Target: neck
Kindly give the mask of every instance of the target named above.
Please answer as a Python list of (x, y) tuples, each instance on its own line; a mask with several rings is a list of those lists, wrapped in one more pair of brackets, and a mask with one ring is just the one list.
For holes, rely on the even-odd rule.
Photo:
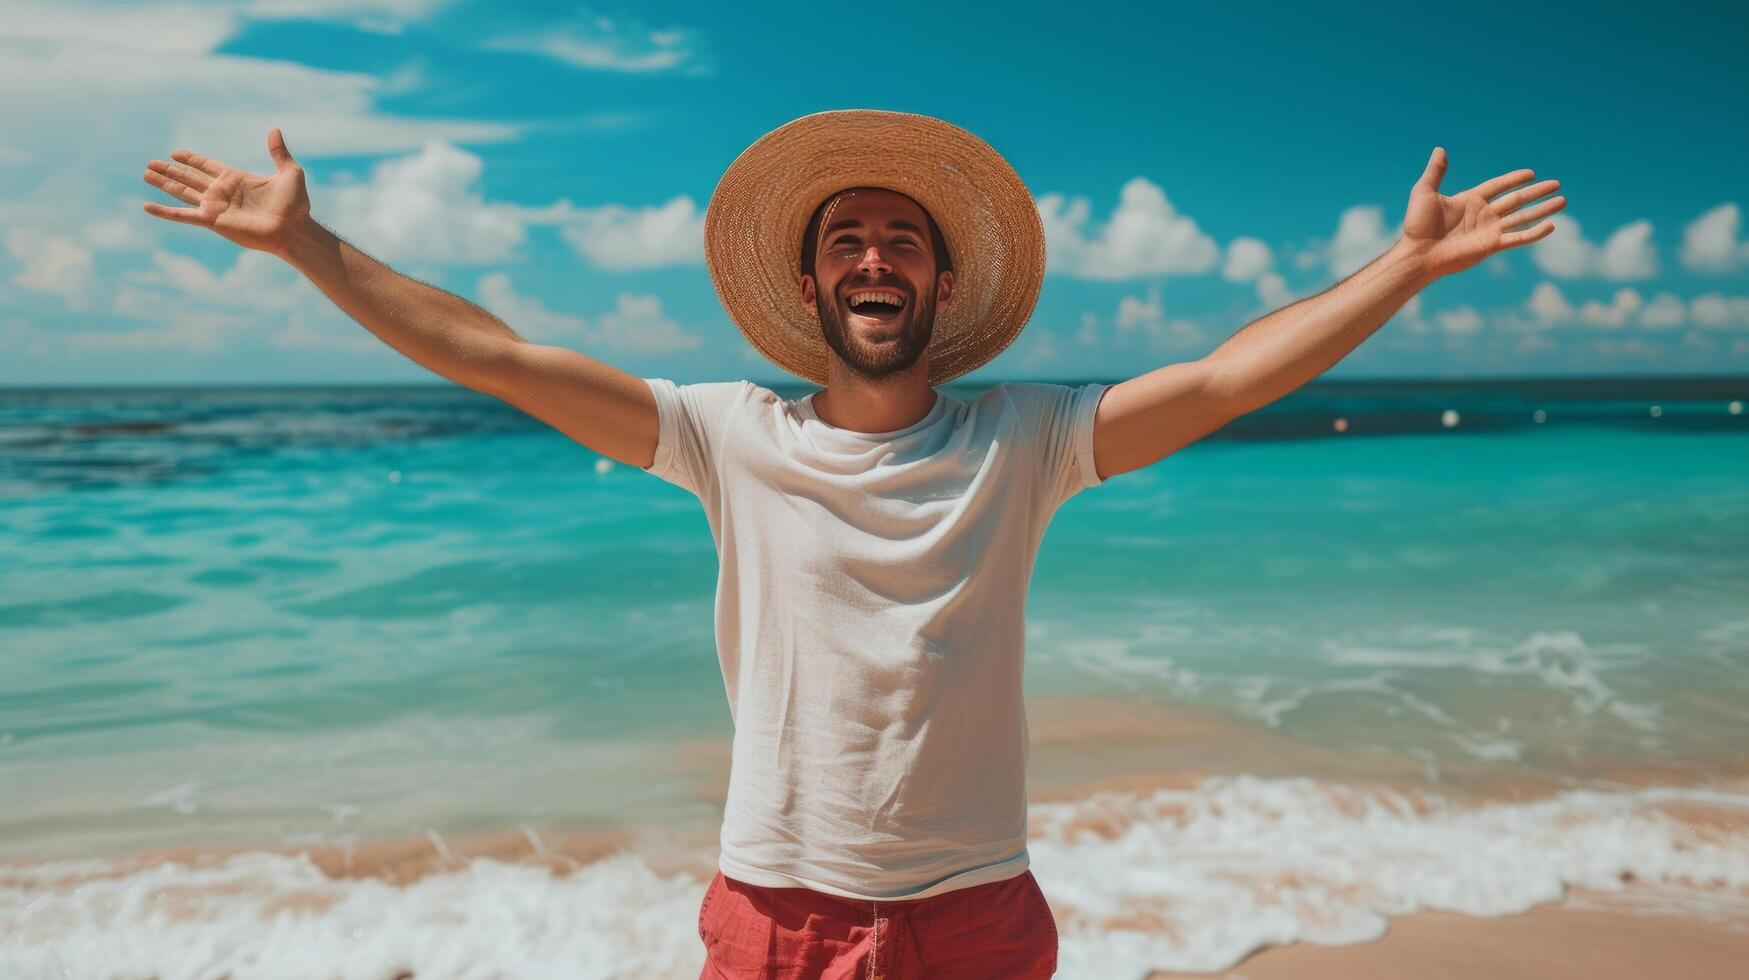
[(921, 360), (912, 369), (878, 380), (855, 375), (836, 363), (829, 365), (828, 385), (812, 399), (813, 411), (825, 424), (855, 432), (887, 432), (907, 427), (923, 419), (933, 408), (939, 396), (927, 383), (927, 364)]

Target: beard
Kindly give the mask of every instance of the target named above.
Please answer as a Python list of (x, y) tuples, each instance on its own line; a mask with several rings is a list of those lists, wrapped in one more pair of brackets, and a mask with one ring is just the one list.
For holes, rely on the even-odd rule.
[(824, 338), (851, 371), (866, 379), (878, 379), (906, 370), (914, 366), (932, 338), (936, 310), (932, 296), (919, 296), (889, 323), (878, 328), (888, 334), (896, 332), (897, 336), (877, 343), (868, 341), (850, 327), (847, 313), (839, 301), (819, 304), (819, 317)]

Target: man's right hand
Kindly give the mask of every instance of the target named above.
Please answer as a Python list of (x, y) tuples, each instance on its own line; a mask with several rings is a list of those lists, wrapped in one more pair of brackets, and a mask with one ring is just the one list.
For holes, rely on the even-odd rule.
[(292, 228), (309, 216), (310, 206), (303, 170), (291, 157), (278, 127), (268, 133), (268, 148), (277, 171), (266, 177), (228, 166), (218, 160), (185, 150), (174, 150), (171, 163), (152, 159), (142, 179), (194, 207), (171, 207), (152, 202), (144, 203), (146, 213), (173, 221), (208, 227), (237, 244), (283, 257)]

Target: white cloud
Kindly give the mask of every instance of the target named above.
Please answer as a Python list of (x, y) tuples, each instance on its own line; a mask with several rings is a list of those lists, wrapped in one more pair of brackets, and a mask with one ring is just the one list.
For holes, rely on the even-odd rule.
[(1684, 335), (1681, 342), (1684, 347), (1691, 348), (1703, 354), (1716, 353), (1720, 346), (1719, 342), (1708, 335), (1698, 330), (1689, 330)]
[(1145, 336), (1153, 349), (1178, 349), (1199, 344), (1205, 340), (1202, 330), (1192, 321), (1169, 317), (1164, 313), (1159, 289), (1150, 289), (1146, 299), (1126, 295), (1120, 299), (1115, 321), (1120, 345), (1136, 334)]
[(1085, 197), (1069, 199), (1054, 193), (1038, 197), (1037, 204), (1046, 234), (1049, 270), (1087, 279), (1118, 280), (1153, 275), (1206, 273), (1218, 265), (1222, 252), (1214, 240), (1199, 229), (1194, 220), (1177, 212), (1160, 187), (1139, 176), (1128, 181), (1121, 190), (1119, 206), (1102, 228), (1090, 226), (1091, 205)]
[(1480, 313), (1468, 305), (1461, 305), (1454, 308), (1438, 312), (1434, 317), (1436, 323), (1446, 334), (1456, 336), (1468, 336), (1479, 332), (1483, 326), (1483, 319)]
[(1532, 251), (1532, 259), (1539, 268), (1547, 274), (1561, 278), (1575, 278), (1586, 275), (1595, 267), (1597, 247), (1584, 239), (1579, 223), (1570, 217), (1555, 215), (1547, 220), (1555, 228)]
[(263, 19), (307, 19), (347, 21), (359, 27), (381, 33), (398, 33), (406, 22), (422, 20), (438, 9), (450, 5), (454, 0), (246, 0), (238, 9), (252, 17)]
[(1015, 366), (1024, 369), (1034, 369), (1059, 362), (1062, 356), (1062, 346), (1056, 332), (1040, 327), (1035, 326), (1027, 328), (1013, 350)]
[(112, 301), (113, 313), (147, 322), (150, 326), (69, 334), (69, 343), (83, 349), (108, 351), (150, 349), (215, 351), (264, 337), (275, 347), (390, 352), (379, 340), (332, 305), (318, 289), (288, 264), (263, 252), (241, 249), (230, 267), (218, 273), (191, 257), (157, 249), (151, 254), (152, 268), (125, 273)]
[(1580, 321), (1586, 324), (1604, 328), (1615, 329), (1628, 325), (1630, 320), (1644, 305), (1642, 298), (1638, 292), (1631, 288), (1622, 288), (1615, 293), (1610, 303), (1606, 305), (1594, 299), (1588, 300), (1579, 308), (1578, 315)]
[(1389, 248), (1401, 235), (1400, 225), (1387, 230), (1383, 223), (1381, 207), (1370, 205), (1358, 205), (1345, 210), (1340, 217), (1337, 232), (1327, 251), (1327, 260), (1331, 273), (1339, 278), (1346, 277), (1367, 264)]
[(141, 250), (151, 247), (155, 241), (149, 230), (151, 223), (140, 215), (131, 213), (117, 214), (87, 222), (80, 234), (85, 243), (94, 249), (125, 251)]
[(1528, 355), (1543, 352), (1553, 352), (1559, 348), (1558, 344), (1543, 335), (1535, 333), (1526, 333), (1514, 347), (1515, 352)]
[(1600, 246), (1585, 239), (1578, 221), (1563, 215), (1555, 215), (1547, 219), (1555, 229), (1532, 250), (1532, 260), (1546, 274), (1561, 278), (1600, 277), (1617, 281), (1650, 278), (1658, 273), (1658, 260), (1651, 238), (1653, 229), (1650, 222), (1642, 219), (1620, 227)]
[(1284, 278), (1274, 270), (1275, 260), (1273, 252), (1267, 244), (1255, 238), (1242, 236), (1232, 240), (1227, 247), (1222, 272), (1223, 278), (1235, 282), (1254, 282), (1259, 301), (1265, 306), (1273, 308), (1287, 305), (1295, 299)]
[(1328, 250), (1327, 243), (1320, 241), (1313, 241), (1303, 248), (1299, 248), (1289, 245), (1286, 250), (1295, 269), (1306, 270), (1329, 264)]
[(495, 272), (481, 277), (476, 286), (481, 305), (501, 319), (519, 334), (539, 343), (561, 344), (584, 335), (587, 322), (583, 317), (549, 310), (538, 298), (517, 294), (507, 273)]
[[(370, 75), (313, 68), (286, 61), (213, 52), (250, 17), (295, 13), (293, 3), (274, 10), (245, 3), (94, 4), (13, 2), (0, 17), (0, 133), (14, 134), (12, 160), (27, 157), (56, 165), (7, 174), (8, 200), (0, 201), (0, 228), (39, 230), (48, 252), (34, 259), (26, 280), (80, 296), (70, 302), (106, 306), (120, 299), (117, 274), (83, 272), (100, 251), (138, 253), (155, 248), (160, 239), (182, 242), (206, 232), (153, 217), (140, 210), (141, 200), (171, 201), (139, 178), (147, 161), (183, 146), (262, 173), (272, 170), (264, 144), (267, 129), (280, 124), (301, 161), (331, 153), (371, 153), (415, 148), (429, 138), (510, 139), (521, 133), (516, 124), (389, 116), (374, 107), (383, 85)], [(167, 331), (156, 342), (212, 346), (224, 335), (217, 321), (192, 309), (161, 309), (155, 318), (164, 323), (183, 315), (182, 334)], [(430, 5), (387, 2), (347, 7), (379, 16), (414, 13)], [(65, 344), (102, 347), (116, 331), (97, 331)], [(304, 4), (304, 12), (347, 16), (338, 5)], [(154, 341), (144, 333), (130, 330), (140, 346)]]
[(1623, 288), (1616, 291), (1608, 304), (1592, 298), (1575, 308), (1554, 283), (1545, 281), (1537, 286), (1522, 308), (1497, 311), (1491, 318), (1495, 324), (1505, 329), (1535, 332), (1546, 328), (1578, 324), (1612, 331), (1630, 327), (1651, 330), (1670, 330), (1688, 323), (1711, 329), (1749, 329), (1749, 297), (1729, 296), (1714, 292), (1701, 295), (1687, 302), (1669, 292), (1661, 292), (1648, 301), (1634, 288)]
[(368, 183), (312, 190), (312, 199), (319, 211), (333, 217), (338, 232), (386, 262), (407, 261), (464, 265), (502, 261), (512, 256), (525, 237), (523, 209), (513, 205), (485, 203), (475, 186), (484, 168), (480, 157), (443, 141), (430, 141), (417, 154), (376, 163)]
[(1619, 281), (1651, 278), (1659, 272), (1656, 252), (1651, 239), (1653, 229), (1650, 221), (1642, 219), (1619, 228), (1605, 241), (1600, 253), (1599, 270), (1603, 278)]
[(333, 321), (294, 313), (282, 327), (272, 333), (269, 339), (273, 346), (282, 349), (310, 349), (326, 351), (344, 351), (384, 355), (395, 353), (372, 334), (349, 320), (337, 323)]
[(1268, 272), (1259, 276), (1256, 283), (1257, 293), (1261, 302), (1266, 306), (1276, 308), (1287, 305), (1295, 301), (1297, 297), (1287, 286), (1282, 276), (1274, 272)]
[[(0, 132), (31, 133), (31, 151), (43, 159), (89, 161), (105, 170), (76, 175), (85, 182), (114, 168), (118, 158), (144, 162), (185, 146), (247, 169), (269, 170), (265, 133), (277, 124), (299, 158), (402, 151), (438, 137), (479, 142), (517, 138), (522, 127), (500, 122), (393, 116), (376, 111), (373, 104), (384, 84), (369, 74), (318, 69), (286, 61), (212, 53), (241, 26), (237, 5), (145, 4), (126, 5), (10, 4), (0, 23), (0, 39), (20, 42), (0, 47), (0, 92), (54, 92), (54, 98), (0, 98)], [(90, 139), (100, 132), (105, 153), (93, 157)]]
[(296, 270), (276, 257), (255, 250), (239, 250), (231, 266), (220, 274), (190, 257), (158, 249), (151, 254), (153, 269), (127, 272), (113, 309), (120, 314), (158, 319), (157, 305), (176, 297), (190, 298), (215, 307), (261, 313), (285, 312), (297, 304), (300, 284), (307, 295), (321, 296)]
[[(1420, 335), (1431, 332), (1431, 326), (1421, 317), (1422, 297), (1419, 293), (1409, 299), (1389, 322), (1402, 324), (1407, 333)], [(1404, 349), (1417, 349), (1417, 345), (1406, 344)]]
[(66, 0), (10, 0), (4, 24), (0, 22), (0, 37), (24, 42), (57, 44), (72, 41), (144, 51), (201, 53), (209, 51), (236, 32), (243, 20), (319, 19), (341, 21), (378, 30), (397, 30), (405, 22), (422, 19), (452, 0), (242, 0), (238, 2), (174, 3), (79, 3)]
[(239, 21), (234, 10), (223, 5), (170, 4), (86, 5), (48, 0), (15, 0), (7, 6), (6, 16), (0, 19), (0, 39), (53, 49), (66, 44), (161, 53), (196, 54), (209, 52), (236, 30)]
[(1230, 241), (1226, 251), (1226, 259), (1221, 273), (1228, 281), (1245, 282), (1252, 281), (1272, 268), (1274, 263), (1273, 253), (1267, 244), (1255, 238), (1241, 236)]
[[(158, 159), (165, 159), (169, 149), (186, 148), (223, 160), (233, 166), (265, 174), (273, 169), (266, 150), (266, 133), (273, 127), (280, 128), (291, 152), (305, 167), (313, 159), (331, 156), (376, 156), (416, 150), (435, 140), (473, 144), (507, 142), (521, 137), (523, 126), (508, 123), (384, 116), (362, 107), (350, 107), (342, 103), (323, 106), (296, 105), (283, 108), (214, 108), (211, 112), (180, 118), (169, 129), (171, 136), (165, 148), (153, 151)], [(357, 96), (389, 94), (378, 80), (360, 76), (370, 81)]]
[(1690, 303), (1690, 311), (1694, 322), (1703, 327), (1722, 329), (1744, 328), (1749, 327), (1749, 297), (1726, 296), (1716, 292), (1696, 296)]
[(1648, 360), (1662, 360), (1667, 352), (1663, 346), (1649, 343), (1637, 336), (1622, 339), (1608, 338), (1595, 339), (1588, 347), (1605, 359), (1613, 359), (1624, 356), (1629, 358)]
[(1120, 300), (1115, 322), (1119, 331), (1128, 332), (1139, 326), (1144, 327), (1151, 324), (1165, 322), (1159, 289), (1151, 289), (1146, 300), (1136, 297), (1124, 296)]
[(627, 73), (657, 73), (681, 70), (691, 75), (708, 71), (699, 54), (700, 42), (693, 32), (676, 29), (651, 30), (633, 22), (617, 22), (610, 18), (581, 13), (570, 22), (538, 31), (511, 33), (489, 39), (481, 45), (489, 50), (526, 52), (545, 56), (578, 68)]
[(1545, 281), (1536, 286), (1525, 305), (1537, 322), (1543, 325), (1557, 325), (1571, 320), (1574, 315), (1574, 309), (1559, 288), (1554, 283)]
[(1308, 270), (1324, 266), (1335, 279), (1344, 278), (1361, 268), (1391, 247), (1401, 235), (1400, 223), (1387, 229), (1383, 220), (1383, 209), (1375, 205), (1355, 205), (1344, 210), (1339, 217), (1336, 232), (1330, 240), (1313, 239), (1300, 247), (1288, 246), (1287, 253), (1291, 264), (1297, 269)]
[(244, 326), (243, 317), (216, 311), (186, 310), (162, 325), (128, 330), (111, 330), (75, 333), (67, 335), (68, 346), (83, 350), (102, 351), (158, 350), (211, 352), (223, 348), (229, 338), (236, 335)]
[(702, 264), (704, 214), (688, 195), (680, 195), (659, 206), (633, 207), (611, 204), (590, 208), (576, 208), (566, 200), (545, 208), (527, 210), (526, 215), (531, 223), (559, 225), (561, 236), (584, 258), (601, 267), (619, 271), (667, 266)]
[(696, 349), (702, 345), (702, 338), (681, 329), (677, 323), (665, 317), (660, 299), (656, 296), (622, 293), (617, 296), (615, 310), (598, 318), (597, 326), (591, 335), (591, 342), (615, 350), (639, 353), (669, 353)]
[(1687, 307), (1680, 298), (1668, 292), (1656, 294), (1641, 312), (1639, 320), (1641, 326), (1650, 329), (1666, 329), (1680, 326), (1687, 318)]
[(1076, 334), (1076, 342), (1084, 346), (1093, 347), (1103, 347), (1103, 341), (1098, 332), (1098, 316), (1089, 311), (1082, 314), (1079, 328)]
[(87, 309), (94, 282), (91, 252), (64, 235), (46, 235), (29, 228), (14, 228), (6, 236), (6, 250), (23, 268), (12, 276), (10, 281), (25, 288), (57, 295), (73, 310)]
[(702, 263), (703, 213), (685, 194), (659, 206), (636, 208), (613, 204), (581, 209), (564, 200), (540, 208), (485, 200), (478, 187), (485, 166), (480, 156), (442, 140), (431, 140), (413, 154), (377, 162), (366, 182), (311, 186), (315, 213), (327, 216), (338, 233), (385, 262), (477, 265), (514, 259), (530, 225), (558, 225), (561, 234), (583, 258), (603, 268), (620, 271)]
[(622, 293), (617, 296), (614, 310), (593, 318), (550, 310), (540, 298), (517, 292), (507, 274), (490, 272), (478, 281), (476, 289), (481, 304), (517, 332), (533, 341), (580, 349), (592, 355), (610, 353), (655, 354), (696, 350), (703, 345), (702, 337), (685, 330), (666, 316), (658, 296)]
[(1724, 203), (1706, 212), (1684, 228), (1684, 241), (1680, 254), (1683, 264), (1691, 271), (1703, 273), (1730, 273), (1744, 265), (1749, 265), (1749, 241), (1738, 241), (1741, 219), (1740, 211), (1736, 203)]

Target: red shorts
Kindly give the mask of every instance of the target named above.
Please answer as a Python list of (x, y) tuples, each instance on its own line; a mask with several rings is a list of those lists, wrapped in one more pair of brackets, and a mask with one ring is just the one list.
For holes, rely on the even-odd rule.
[(699, 912), (699, 933), (707, 952), (700, 980), (950, 980), (1049, 978), (1056, 970), (1058, 937), (1054, 917), (1030, 869), (1015, 877), (919, 899), (874, 902), (849, 899), (800, 887), (770, 888), (741, 882), (717, 872), (706, 891)]

